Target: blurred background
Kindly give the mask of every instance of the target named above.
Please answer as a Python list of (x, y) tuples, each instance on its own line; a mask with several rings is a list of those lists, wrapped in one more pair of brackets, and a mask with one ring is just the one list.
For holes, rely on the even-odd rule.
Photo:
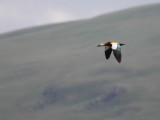
[[(159, 120), (160, 116), (160, 94), (160, 90), (159, 86), (160, 82), (160, 30), (160, 0), (123, 0), (119, 1), (107, 0), (83, 0), (79, 1), (67, 0), (52, 0), (40, 1), (36, 0), (32, 1), (16, 0), (11, 1), (7, 0), (0, 0), (0, 90), (0, 119), (5, 120), (70, 120), (122, 120), (126, 119), (133, 120)], [(114, 41), (126, 44), (122, 49), (122, 61), (119, 65), (112, 53), (110, 60), (105, 60), (104, 48), (97, 48), (97, 44), (108, 41)]]
[(69, 0), (41, 0), (43, 1), (35, 0), (26, 0), (28, 1), (22, 0), (11, 0), (13, 1), (7, 0), (1, 0), (0, 3), (0, 27), (1, 25), (0, 33), (4, 33), (10, 31), (12, 31), (18, 29), (46, 24), (63, 22), (76, 20), (89, 18), (102, 14), (120, 10), (136, 6), (146, 5), (147, 4), (160, 3), (160, 0), (123, 0), (119, 1), (109, 0), (93, 0), (95, 1), (89, 0), (83, 0), (79, 1)]

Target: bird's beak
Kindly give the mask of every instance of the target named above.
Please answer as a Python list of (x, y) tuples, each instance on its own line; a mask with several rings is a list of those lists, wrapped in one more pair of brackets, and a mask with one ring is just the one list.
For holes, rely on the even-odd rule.
[(96, 47), (100, 47), (104, 46), (104, 44), (100, 44)]

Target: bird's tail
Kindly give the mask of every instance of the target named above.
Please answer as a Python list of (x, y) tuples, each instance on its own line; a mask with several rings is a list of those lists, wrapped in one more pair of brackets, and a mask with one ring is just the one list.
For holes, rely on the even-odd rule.
[(120, 43), (121, 46), (126, 45), (124, 44)]

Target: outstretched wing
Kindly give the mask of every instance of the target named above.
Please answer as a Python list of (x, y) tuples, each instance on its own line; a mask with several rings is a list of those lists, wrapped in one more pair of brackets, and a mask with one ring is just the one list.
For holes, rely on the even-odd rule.
[(106, 59), (109, 59), (112, 51), (111, 47), (107, 46), (105, 46), (105, 55)]
[(114, 55), (116, 59), (120, 64), (121, 61), (121, 51), (119, 50), (113, 50)]

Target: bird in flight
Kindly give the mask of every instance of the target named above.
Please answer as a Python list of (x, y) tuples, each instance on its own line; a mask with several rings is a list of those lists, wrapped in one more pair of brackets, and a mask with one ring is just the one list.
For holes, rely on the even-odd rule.
[(110, 41), (106, 43), (102, 43), (97, 46), (98, 47), (100, 47), (104, 46), (105, 48), (105, 56), (107, 60), (109, 59), (112, 51), (113, 50), (114, 55), (116, 59), (120, 64), (121, 60), (121, 56), (122, 58), (121, 51), (121, 46), (126, 45), (124, 44), (111, 41)]

